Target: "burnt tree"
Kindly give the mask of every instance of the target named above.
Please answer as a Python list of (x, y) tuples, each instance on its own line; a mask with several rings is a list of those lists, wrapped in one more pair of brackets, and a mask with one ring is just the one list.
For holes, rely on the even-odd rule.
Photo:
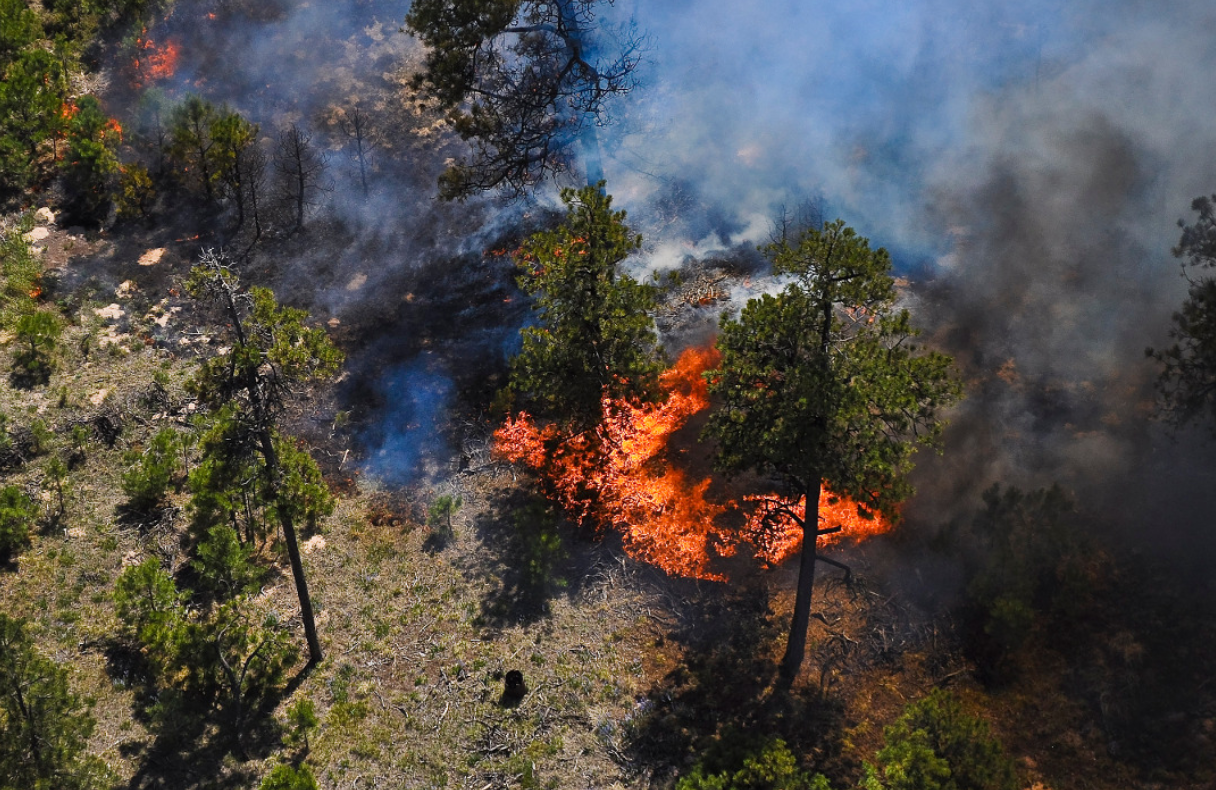
[(303, 228), (307, 209), (317, 204), (323, 194), (333, 190), (325, 178), (328, 156), (314, 144), (311, 135), (296, 124), (292, 124), (280, 133), (273, 165), (278, 176), (278, 199), (285, 209), (291, 213), (296, 231)]
[(343, 133), (347, 138), (352, 150), (352, 155), (359, 167), (360, 180), (363, 194), (367, 196), (369, 191), (367, 174), (368, 168), (368, 157), (375, 144), (368, 138), (369, 126), (367, 113), (356, 105), (340, 119), (339, 125)]

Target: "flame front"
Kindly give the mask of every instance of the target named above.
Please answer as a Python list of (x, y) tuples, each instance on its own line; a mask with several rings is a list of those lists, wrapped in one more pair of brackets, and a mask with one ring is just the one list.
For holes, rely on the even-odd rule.
[(174, 75), (181, 47), (171, 39), (158, 47), (153, 40), (142, 37), (136, 40), (135, 48), (137, 53), (133, 62), (134, 80), (137, 86), (149, 81), (166, 80)]
[[(673, 462), (669, 440), (694, 415), (710, 406), (704, 372), (717, 366), (721, 357), (715, 348), (683, 351), (675, 366), (662, 374), (660, 382), (666, 397), (662, 403), (641, 405), (604, 398), (602, 424), (593, 432), (569, 435), (553, 425), (540, 426), (525, 412), (510, 418), (495, 434), (495, 451), (510, 461), (534, 469), (547, 481), (554, 495), (570, 517), (582, 525), (598, 529), (607, 525), (621, 532), (626, 551), (675, 575), (714, 580), (725, 578), (714, 567), (717, 558), (733, 556), (743, 542), (751, 545), (759, 558), (770, 565), (778, 563), (800, 549), (803, 502), (792, 505), (773, 495), (744, 497), (751, 511), (742, 529), (726, 529), (720, 522), (729, 511), (743, 510), (736, 502), (715, 500), (711, 495), (712, 478), (693, 480)], [(860, 538), (886, 531), (891, 525), (881, 518), (863, 519), (852, 501), (824, 491), (820, 513), (830, 526), (841, 525), (842, 532), (824, 537), (824, 541), (845, 535)]]

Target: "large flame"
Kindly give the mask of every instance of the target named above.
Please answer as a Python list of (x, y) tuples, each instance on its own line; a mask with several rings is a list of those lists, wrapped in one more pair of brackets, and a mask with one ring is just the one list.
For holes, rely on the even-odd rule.
[[(694, 480), (673, 462), (669, 440), (695, 414), (710, 406), (704, 372), (717, 366), (721, 356), (714, 348), (686, 350), (673, 367), (660, 376), (665, 398), (659, 405), (640, 405), (604, 398), (602, 423), (594, 432), (570, 435), (551, 425), (540, 426), (525, 412), (508, 419), (495, 435), (495, 450), (507, 459), (538, 471), (546, 479), (559, 502), (574, 521), (594, 527), (609, 526), (620, 531), (628, 553), (676, 575), (718, 580), (724, 576), (713, 568), (716, 559), (735, 555), (741, 543), (748, 543), (764, 563), (776, 564), (800, 549), (804, 504), (786, 502), (773, 495), (745, 496), (747, 515), (743, 529), (726, 529), (719, 518), (731, 510), (745, 510), (737, 503), (712, 498), (710, 477)], [(854, 502), (825, 491), (820, 504), (825, 526), (842, 526), (840, 532), (824, 538), (837, 539), (842, 535), (860, 538), (888, 530), (891, 524), (880, 518), (862, 518)]]
[(135, 48), (136, 54), (133, 63), (134, 82), (138, 86), (172, 77), (176, 69), (180, 48), (175, 41), (169, 40), (158, 47), (153, 40), (145, 37), (141, 37), (136, 40)]

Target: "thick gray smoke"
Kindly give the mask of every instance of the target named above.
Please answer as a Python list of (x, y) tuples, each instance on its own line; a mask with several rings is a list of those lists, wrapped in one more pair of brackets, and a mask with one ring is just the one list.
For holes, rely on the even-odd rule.
[[(891, 253), (914, 283), (919, 324), (958, 359), (971, 387), (940, 459), (922, 458), (919, 514), (938, 521), (975, 507), (978, 491), (995, 481), (1031, 486), (1059, 481), (1132, 526), (1146, 523), (1144, 513), (1170, 507), (1179, 540), (1202, 527), (1211, 457), (1197, 442), (1173, 444), (1152, 421), (1152, 375), (1142, 348), (1164, 343), (1169, 317), (1186, 292), (1169, 252), (1192, 198), (1216, 190), (1216, 79), (1216, 5), (1209, 0), (1073, 2), (970, 0), (739, 3), (732, 0), (617, 1), (609, 17), (633, 17), (652, 39), (640, 89), (618, 106), (603, 138), (608, 187), (649, 241), (641, 266), (663, 270), (692, 255), (762, 242), (778, 206), (821, 195), (829, 216), (841, 216)], [(374, 390), (387, 393), (420, 368), (411, 359), (425, 352), (428, 381), (440, 381), (474, 345), (500, 356), (513, 330), (474, 317), (478, 305), (502, 304), (509, 277), (489, 264), (456, 266), (520, 220), (528, 205), (505, 214), (488, 202), (454, 208), (434, 202), (434, 176), (460, 147), (404, 98), (404, 77), (419, 58), (416, 44), (398, 31), (406, 3), (351, 0), (266, 6), (265, 18), (203, 21), (208, 8), (182, 2), (176, 24), (187, 45), (177, 91), (193, 88), (247, 112), (268, 129), (292, 121), (309, 123), (332, 152), (336, 185), (330, 206), (349, 242), (302, 248), (286, 285), (350, 324), (367, 314), (388, 321), (374, 347), (403, 346)], [(376, 124), (372, 195), (362, 196), (340, 130), (340, 113), (358, 102)], [(432, 344), (433, 322), (459, 318), (440, 292), (468, 302), (468, 323)], [(391, 467), (391, 446), (375, 455)]]
[[(1209, 76), (1216, 59), (1216, 6), (1209, 2), (1009, 3), (930, 0), (902, 4), (801, 2), (754, 5), (690, 1), (635, 5), (653, 39), (651, 84), (615, 145), (618, 182), (638, 205), (660, 204), (672, 190), (689, 191), (724, 218), (683, 243), (685, 251), (763, 239), (764, 217), (810, 193), (824, 196), (830, 216), (841, 216), (894, 254), (896, 264), (914, 280), (919, 322), (937, 343), (956, 355), (969, 383), (970, 400), (958, 410), (942, 458), (921, 457), (919, 517), (939, 521), (974, 509), (979, 491), (994, 482), (1033, 487), (1059, 481), (1118, 527), (1152, 532), (1152, 541), (1191, 547), (1209, 528), (1212, 452), (1184, 435), (1176, 442), (1151, 420), (1154, 370), (1142, 350), (1164, 343), (1170, 315), (1186, 293), (1170, 251), (1193, 197), (1216, 190), (1215, 82)], [(658, 265), (671, 245), (657, 241)]]

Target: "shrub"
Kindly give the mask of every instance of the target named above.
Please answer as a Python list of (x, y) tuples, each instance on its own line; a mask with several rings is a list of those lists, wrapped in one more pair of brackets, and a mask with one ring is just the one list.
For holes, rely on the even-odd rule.
[(303, 746), (304, 750), (308, 751), (310, 747), (309, 739), (311, 734), (320, 725), (312, 700), (306, 697), (301, 697), (297, 701), (287, 708), (286, 714), (289, 728), (288, 739), (289, 743)]
[(156, 196), (156, 192), (147, 168), (139, 164), (130, 164), (121, 167), (118, 186), (115, 196), (118, 217), (125, 220), (147, 219)]
[(104, 764), (84, 752), (95, 724), (85, 702), (68, 687), (67, 671), (38, 652), (24, 622), (0, 613), (0, 680), (0, 743), (0, 783), (7, 788), (61, 788), (71, 790), (108, 787), (111, 779)]
[(127, 567), (117, 579), (114, 595), (117, 614), (127, 632), (141, 647), (148, 659), (154, 677), (168, 674), (175, 661), (179, 644), (183, 638), (182, 597), (171, 577), (160, 567), (160, 561), (153, 557), (138, 565)]
[(29, 497), (17, 486), (11, 485), (0, 489), (0, 557), (7, 558), (27, 543), (30, 525), (35, 521), (37, 514), (36, 507)]
[(147, 448), (141, 453), (134, 451), (128, 453), (125, 460), (129, 467), (122, 477), (122, 488), (128, 499), (128, 506), (137, 512), (148, 512), (163, 502), (172, 486), (181, 474), (182, 464), (181, 438), (173, 428), (164, 428), (154, 435)]
[(44, 311), (36, 311), (24, 314), (18, 319), (15, 329), (16, 337), (20, 342), (29, 344), (29, 349), (24, 349), (15, 356), (15, 364), (29, 375), (49, 375), (53, 362), (52, 353), (56, 347), (63, 328), (62, 323), (55, 314)]
[(998, 741), (992, 737), (986, 723), (966, 713), (957, 698), (939, 688), (923, 699), (908, 706), (902, 716), (884, 732), (885, 744), (876, 757), (877, 765), (867, 765), (861, 786), (862, 790), (1016, 790), (1018, 784), (1013, 762), (1007, 757)]
[(1039, 623), (1051, 623), (1054, 633), (1066, 635), (1075, 629), (1096, 601), (1107, 573), (1108, 558), (1078, 528), (1079, 517), (1070, 498), (1057, 486), (1026, 493), (1016, 488), (992, 487), (984, 493), (985, 506), (962, 532), (968, 553), (967, 628), (969, 651), (988, 681), (1001, 682), (1011, 679), (1018, 671), (1018, 656)]
[(449, 536), (453, 535), (452, 517), (460, 508), (463, 504), (462, 498), (458, 496), (446, 495), (441, 495), (432, 502), (428, 509), (427, 525), (432, 528), (441, 531), (444, 535)]
[(289, 765), (282, 764), (277, 766), (265, 777), (260, 785), (258, 790), (317, 790), (318, 786), (315, 777), (306, 764), (296, 768)]
[(216, 524), (210, 528), (206, 536), (196, 547), (196, 556), (190, 563), (198, 575), (199, 587), (218, 598), (227, 598), (253, 589), (258, 585), (264, 573), (252, 560), (253, 550), (251, 546), (243, 545), (234, 529), (225, 524)]
[(676, 790), (831, 790), (826, 778), (818, 774), (812, 775), (799, 768), (797, 761), (783, 740), (773, 737), (758, 739), (731, 731), (698, 762), (690, 774), (677, 783)]

